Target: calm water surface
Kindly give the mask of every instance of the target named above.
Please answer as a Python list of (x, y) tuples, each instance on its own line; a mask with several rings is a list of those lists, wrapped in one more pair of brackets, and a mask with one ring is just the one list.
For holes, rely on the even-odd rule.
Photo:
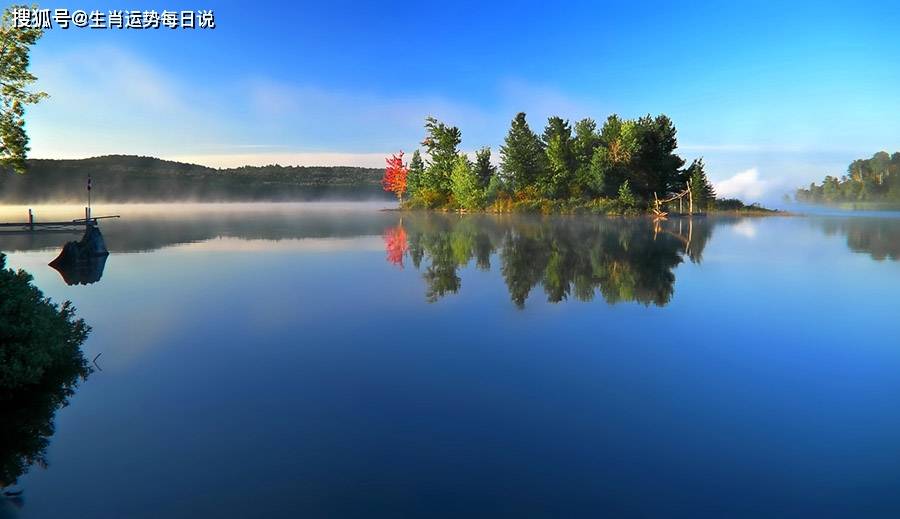
[[(47, 266), (71, 235), (0, 236), (10, 266), (33, 273), (35, 284), (56, 301), (71, 300), (93, 330), (83, 349), (99, 366), (57, 415), (46, 453), (48, 467), (33, 467), (19, 482), (22, 499), (0, 501), (0, 517), (171, 517), (498, 516), (900, 516), (900, 350), (897, 297), (900, 292), (900, 218), (890, 212), (874, 218), (839, 216), (672, 220), (656, 227), (649, 220), (421, 215), (379, 211), (376, 205), (268, 205), (96, 208), (125, 218), (101, 224), (111, 256), (93, 271), (61, 274)], [(3, 220), (20, 219), (21, 207), (3, 211)]]

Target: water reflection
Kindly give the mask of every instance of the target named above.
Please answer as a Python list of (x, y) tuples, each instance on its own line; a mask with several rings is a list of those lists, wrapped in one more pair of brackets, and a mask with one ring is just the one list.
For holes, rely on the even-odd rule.
[(581, 301), (592, 301), (598, 292), (610, 304), (633, 301), (648, 305), (664, 306), (671, 300), (674, 290), (674, 268), (686, 259), (698, 263), (712, 232), (712, 225), (704, 219), (655, 222), (645, 219), (614, 219), (596, 218), (456, 216), (433, 214), (405, 215), (398, 225), (384, 232), (388, 261), (402, 266), (404, 257), (408, 256), (414, 267), (423, 271), (427, 300), (433, 302), (460, 289), (461, 281), (458, 270), (473, 261), (478, 269), (489, 270), (493, 261), (497, 261), (512, 302), (521, 309), (533, 289), (540, 284), (549, 302), (555, 303), (573, 297)]
[(881, 218), (877, 219), (863, 218), (853, 218), (849, 219), (834, 219), (814, 220), (815, 224), (822, 228), (827, 235), (845, 235), (848, 248), (855, 252), (867, 253), (874, 259), (880, 261), (887, 259), (895, 261), (900, 260), (900, 219), (894, 218)]
[(60, 273), (67, 285), (88, 285), (100, 281), (109, 254), (102, 234), (99, 228), (91, 225), (85, 232), (81, 240), (66, 243), (61, 252), (49, 265)]

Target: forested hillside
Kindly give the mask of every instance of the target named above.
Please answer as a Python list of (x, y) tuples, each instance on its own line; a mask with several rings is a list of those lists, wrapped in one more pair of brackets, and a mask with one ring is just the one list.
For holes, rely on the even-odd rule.
[(147, 157), (113, 155), (79, 160), (30, 159), (26, 174), (3, 173), (0, 183), (0, 203), (28, 203), (82, 201), (86, 196), (86, 182), (89, 175), (92, 179), (92, 195), (96, 201), (116, 202), (154, 201), (226, 201), (340, 199), (356, 200), (388, 197), (380, 185), (382, 169), (350, 167), (302, 167), (277, 165), (220, 169)]

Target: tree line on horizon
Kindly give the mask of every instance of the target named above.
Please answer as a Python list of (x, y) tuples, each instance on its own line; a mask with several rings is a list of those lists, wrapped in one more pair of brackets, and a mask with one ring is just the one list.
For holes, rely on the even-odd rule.
[(557, 116), (549, 117), (541, 136), (531, 129), (524, 113), (519, 112), (514, 118), (499, 151), (499, 167), (493, 164), (491, 148), (484, 147), (475, 152), (474, 161), (460, 151), (461, 131), (432, 117), (426, 118), (422, 151), (416, 148), (408, 164), (402, 163), (402, 153), (389, 158), (384, 180), (384, 189), (393, 192), (410, 207), (505, 211), (513, 209), (540, 209), (589, 208), (599, 212), (624, 213), (637, 212), (647, 207), (656, 197), (663, 199), (673, 193), (684, 191), (690, 182), (696, 210), (712, 209), (716, 199), (714, 189), (707, 177), (702, 157), (685, 167), (685, 161), (675, 153), (677, 147), (676, 128), (666, 115), (646, 116), (636, 119), (623, 119), (613, 113), (600, 128), (592, 118), (584, 118), (571, 125), (569, 121)]
[(86, 195), (86, 179), (90, 176), (93, 181), (92, 195), (97, 202), (217, 201), (285, 201), (322, 199), (345, 200), (386, 200), (390, 195), (381, 189), (381, 168), (370, 168), (331, 166), (246, 166), (222, 169), (139, 156), (110, 155), (85, 159), (60, 160), (54, 159), (27, 159), (28, 173), (23, 175), (10, 172), (0, 173), (0, 203), (25, 203), (82, 201)]
[(807, 188), (801, 188), (796, 191), (795, 198), (799, 201), (818, 203), (851, 202), (900, 202), (900, 151), (890, 155), (884, 151), (879, 151), (870, 158), (854, 160), (848, 167), (845, 175), (838, 177), (827, 175), (820, 184), (813, 183)]

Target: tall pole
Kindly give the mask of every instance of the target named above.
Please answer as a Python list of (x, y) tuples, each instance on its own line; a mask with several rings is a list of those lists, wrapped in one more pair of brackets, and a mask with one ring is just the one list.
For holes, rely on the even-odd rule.
[(86, 228), (90, 227), (91, 223), (91, 201), (92, 179), (89, 174), (87, 181), (88, 205), (85, 212), (85, 224)]
[(88, 200), (88, 207), (90, 210), (91, 206), (91, 197), (92, 183), (92, 179), (90, 175), (89, 174), (87, 182)]

